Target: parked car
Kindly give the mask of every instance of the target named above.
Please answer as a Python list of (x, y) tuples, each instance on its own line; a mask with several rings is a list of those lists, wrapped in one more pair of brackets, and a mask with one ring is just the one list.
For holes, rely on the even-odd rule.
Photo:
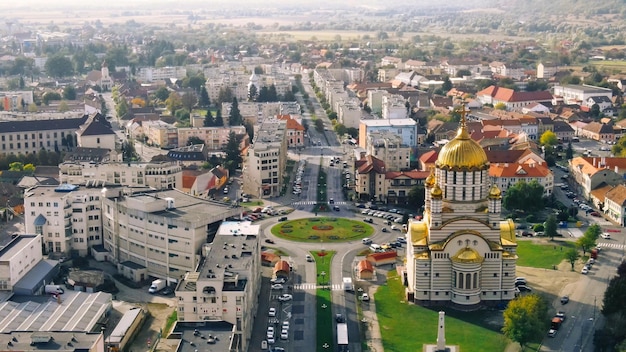
[(282, 217), (281, 217), (277, 220), (280, 222), (289, 220), (288, 219), (288, 217), (284, 216)]
[(525, 285), (520, 285), (516, 287), (520, 292), (532, 292), (532, 289), (529, 287)]
[(274, 290), (281, 290), (285, 287), (281, 284), (273, 284), (272, 286), (271, 284), (271, 289)]
[(553, 329), (550, 329), (548, 333), (548, 337), (550, 337), (554, 338), (556, 336), (557, 330)]
[(581, 273), (584, 274), (588, 274), (589, 270), (586, 266), (582, 268)]
[(269, 239), (265, 239), (265, 243), (274, 244), (275, 242), (273, 240)]
[(372, 218), (367, 218), (362, 221), (372, 224), (374, 223), (374, 222)]
[(270, 309), (269, 307), (268, 316), (271, 317), (275, 317), (276, 315), (276, 308), (272, 307)]
[(369, 295), (367, 293), (363, 293), (361, 297), (361, 300), (364, 301), (369, 301), (370, 299)]
[(601, 214), (595, 211), (593, 211), (589, 213), (591, 214), (589, 215), (596, 217), (601, 217)]
[(569, 297), (570, 296), (566, 295), (562, 297), (561, 298), (560, 300), (561, 304), (567, 304), (569, 301)]

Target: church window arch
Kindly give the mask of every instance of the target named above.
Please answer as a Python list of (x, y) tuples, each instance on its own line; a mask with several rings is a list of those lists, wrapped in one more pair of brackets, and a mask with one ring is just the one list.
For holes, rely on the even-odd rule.
[(459, 273), (459, 284), (458, 288), (461, 288), (462, 289), (464, 285), (463, 286), (464, 282), (464, 275), (463, 273)]
[(473, 287), (475, 290), (478, 286), (478, 273), (474, 273), (473, 276)]
[(465, 276), (465, 289), (471, 289), (471, 274), (469, 273), (468, 272)]

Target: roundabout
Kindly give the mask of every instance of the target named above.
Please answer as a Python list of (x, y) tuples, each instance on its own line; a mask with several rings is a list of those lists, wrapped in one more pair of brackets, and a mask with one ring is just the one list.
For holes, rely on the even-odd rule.
[(287, 221), (274, 225), (271, 229), (271, 233), (275, 236), (287, 240), (302, 242), (312, 242), (335, 243), (351, 241), (371, 236), (375, 232), (373, 227), (360, 221), (343, 218), (331, 217), (315, 217), (311, 218), (305, 218)]

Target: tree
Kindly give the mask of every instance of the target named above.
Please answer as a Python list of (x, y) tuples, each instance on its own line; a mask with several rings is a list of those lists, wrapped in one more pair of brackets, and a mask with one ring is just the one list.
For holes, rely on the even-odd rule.
[(239, 137), (235, 134), (234, 130), (229, 132), (227, 143), (224, 150), (225, 154), (225, 167), (229, 170), (231, 175), (238, 169), (242, 159), (239, 147), (240, 141)]
[(53, 55), (48, 57), (44, 67), (49, 76), (60, 78), (72, 75), (73, 73), (73, 66), (71, 60), (64, 55), (60, 53)]
[(165, 87), (159, 87), (154, 93), (155, 97), (161, 101), (164, 102), (167, 100), (170, 94), (169, 90)]
[(23, 171), (27, 172), (32, 173), (35, 171), (36, 167), (31, 163), (24, 165), (23, 170)]
[(494, 105), (494, 109), (499, 110), (506, 110), (506, 104), (502, 102), (500, 102)]
[(408, 196), (408, 205), (415, 209), (419, 209), (423, 207), (424, 206), (424, 202), (425, 190), (424, 185), (416, 185), (410, 189)]
[(224, 127), (224, 122), (222, 116), (221, 109), (217, 109), (215, 117), (215, 126), (218, 127)]
[(136, 97), (131, 100), (132, 107), (133, 106), (144, 107), (146, 106), (146, 104), (145, 100), (139, 97)]
[(216, 105), (218, 106), (225, 102), (229, 102), (233, 100), (233, 94), (230, 88), (229, 87), (225, 87), (220, 89), (218, 96), (218, 101)]
[(543, 198), (544, 188), (535, 179), (529, 183), (522, 181), (517, 182), (515, 185), (509, 187), (503, 199), (503, 206), (510, 210), (519, 210), (527, 212), (534, 212), (543, 209)]
[(505, 336), (514, 341), (518, 342), (523, 348), (530, 342), (541, 338), (546, 330), (548, 319), (547, 312), (548, 308), (543, 298), (535, 294), (529, 294), (517, 298), (517, 299), (510, 301), (506, 309), (503, 314), (504, 318), (504, 326), (502, 330)]
[(181, 103), (183, 107), (190, 111), (192, 111), (193, 107), (196, 105), (197, 101), (196, 95), (194, 93), (190, 92), (186, 92), (182, 95), (181, 99)]
[(171, 92), (165, 102), (168, 110), (169, 110), (172, 115), (174, 115), (174, 112), (181, 107), (182, 107), (182, 101), (181, 97), (178, 93), (174, 92)]
[(48, 105), (50, 101), (52, 101), (61, 100), (62, 96), (58, 93), (53, 91), (48, 91), (42, 94), (42, 102), (46, 105)]
[(61, 101), (58, 107), (58, 111), (61, 112), (66, 112), (70, 110), (68, 103), (65, 101)]
[(557, 234), (557, 223), (556, 219), (554, 215), (550, 215), (546, 220), (544, 228), (544, 232), (546, 236), (550, 237), (550, 241), (551, 239), (552, 241)]
[(256, 101), (258, 94), (256, 85), (251, 85), (248, 92), (248, 101)]
[(243, 123), (243, 119), (239, 110), (237, 98), (233, 98), (232, 104), (229, 116), (229, 126), (241, 126)]
[(568, 145), (566, 151), (566, 158), (567, 160), (571, 160), (573, 157), (573, 150), (572, 145), (570, 140), (568, 143)]
[(598, 104), (593, 104), (590, 109), (590, 113), (589, 111), (590, 116), (595, 117), (593, 118), (597, 118), (599, 117), (601, 113), (600, 108)]
[(206, 127), (211, 127), (215, 126), (215, 121), (211, 112), (208, 108), (206, 113), (205, 118), (203, 122), (203, 126)]
[(198, 137), (197, 136), (193, 136), (188, 139), (187, 144), (188, 146), (193, 145), (204, 144), (204, 141)]
[(549, 130), (547, 130), (541, 135), (540, 140), (540, 144), (544, 146), (554, 146), (558, 144), (558, 139), (555, 133)]
[(565, 259), (570, 262), (572, 272), (574, 269), (574, 265), (575, 263), (579, 258), (580, 257), (577, 250), (574, 248), (569, 248), (565, 253)]
[(249, 139), (249, 141), (253, 141), (254, 139), (254, 127), (253, 123), (249, 120), (245, 120), (244, 122), (244, 126), (248, 135)]
[(591, 236), (589, 236), (585, 233), (586, 234), (576, 240), (576, 245), (583, 251), (583, 255), (585, 255), (587, 251), (596, 246), (596, 240)]
[(21, 162), (17, 162), (17, 161), (9, 164), (9, 171), (22, 171), (24, 168), (24, 164)]
[(116, 103), (115, 107), (116, 113), (118, 118), (123, 119), (125, 118), (129, 111), (129, 107), (127, 102), (125, 98), (119, 99), (119, 102)]
[(63, 99), (70, 100), (75, 100), (76, 98), (76, 90), (73, 86), (69, 85), (63, 89), (63, 95), (62, 93)]
[(452, 83), (449, 77), (447, 76), (445, 76), (443, 81), (442, 88), (443, 91), (446, 92), (450, 91), (452, 88)]
[(209, 98), (208, 93), (205, 86), (203, 84), (200, 90), (200, 92), (199, 105), (202, 107), (209, 107), (211, 103)]

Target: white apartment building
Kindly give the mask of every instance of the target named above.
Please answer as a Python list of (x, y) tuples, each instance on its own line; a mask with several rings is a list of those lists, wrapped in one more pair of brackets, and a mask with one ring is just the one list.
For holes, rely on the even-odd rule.
[(182, 167), (174, 162), (164, 162), (102, 163), (65, 162), (59, 165), (59, 179), (60, 183), (80, 185), (91, 184), (93, 185), (98, 184), (102, 185), (107, 184), (123, 185), (129, 187), (150, 187), (158, 190), (180, 188), (182, 187)]
[(417, 145), (418, 139), (418, 126), (416, 121), (410, 118), (398, 119), (361, 119), (359, 127), (359, 146), (366, 148), (367, 135), (373, 132), (377, 132), (386, 131), (394, 133), (402, 138), (402, 144), (407, 145), (412, 147)]
[(178, 146), (178, 132), (175, 126), (159, 120), (153, 121), (144, 121), (142, 124), (142, 131), (146, 138), (148, 144), (162, 148), (167, 147), (173, 147)]
[(120, 189), (106, 189), (102, 204), (103, 238), (108, 260), (114, 263), (123, 274), (133, 280), (142, 280), (152, 277), (162, 278), (172, 282), (179, 282), (187, 272), (194, 271), (199, 264), (201, 247), (216, 230), (219, 223), (228, 217), (239, 216), (240, 210), (223, 203), (200, 199), (175, 190), (153, 191), (148, 190), (141, 193), (123, 194)]
[(382, 110), (381, 114), (383, 119), (404, 119), (409, 118), (408, 110), (405, 104), (405, 99), (400, 95), (394, 95), (388, 94), (382, 96)]
[(272, 120), (263, 122), (260, 126), (253, 143), (248, 149), (248, 153), (244, 160), (243, 177), (243, 186), (244, 192), (260, 198), (278, 196), (281, 190), (283, 182), (283, 175), (286, 164), (288, 147), (287, 144), (287, 128), (286, 121), (282, 120)]
[(209, 150), (218, 151), (222, 151), (228, 142), (228, 137), (231, 131), (246, 140), (248, 136), (244, 126), (234, 126), (230, 127), (197, 127), (179, 128), (177, 129), (178, 135), (178, 145), (181, 147), (187, 145), (190, 138), (195, 137), (201, 139)]
[(410, 163), (411, 147), (402, 143), (402, 138), (393, 132), (385, 131), (381, 131), (379, 132), (373, 132), (367, 135), (367, 144), (366, 146), (367, 154), (371, 155), (383, 161), (385, 166), (385, 171), (395, 171), (408, 170), (410, 167)]
[(553, 93), (556, 99), (561, 99), (566, 104), (577, 104), (581, 105), (586, 104), (589, 99), (595, 97), (606, 97), (610, 100), (612, 97), (612, 90), (608, 88), (605, 88), (588, 85), (582, 84), (584, 85), (558, 85), (553, 87)]
[(178, 322), (224, 321), (233, 324), (236, 334), (241, 335), (242, 351), (248, 350), (261, 285), (260, 250), (259, 245), (260, 225), (253, 225), (249, 222), (224, 222), (219, 228), (213, 242), (205, 245), (202, 252), (204, 258), (198, 268), (186, 274), (184, 279), (177, 285), (176, 294), (178, 305)]
[(26, 233), (41, 234), (45, 249), (49, 253), (56, 252), (68, 254), (72, 251), (82, 256), (86, 255), (91, 246), (102, 244), (101, 235), (102, 231), (101, 206), (101, 188), (86, 188), (73, 185), (64, 184), (57, 186), (37, 186), (26, 190), (24, 194), (25, 220), (25, 227)]
[(41, 251), (42, 245), (42, 239), (40, 235), (21, 235), (11, 240), (6, 246), (0, 248), (0, 291), (12, 291), (14, 285), (28, 273), (35, 265), (43, 259)]
[(136, 76), (139, 81), (145, 82), (149, 82), (161, 80), (165, 80), (173, 78), (181, 79), (185, 77), (187, 73), (186, 67), (180, 66), (170, 66), (161, 68), (151, 67), (143, 67), (138, 70)]

